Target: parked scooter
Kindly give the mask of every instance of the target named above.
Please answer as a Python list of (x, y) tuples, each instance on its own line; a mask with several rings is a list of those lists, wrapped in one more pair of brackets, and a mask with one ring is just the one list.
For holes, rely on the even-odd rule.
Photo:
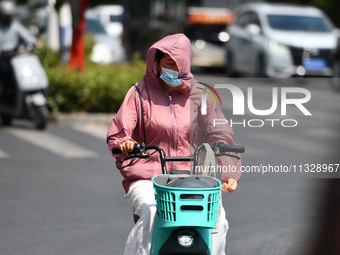
[[(154, 185), (155, 196), (157, 211), (154, 222), (153, 229), (150, 255), (167, 255), (184, 254), (207, 255), (212, 254), (212, 242), (211, 229), (216, 228), (220, 203), (221, 183), (218, 179), (205, 175), (199, 175), (195, 171), (197, 165), (200, 152), (206, 145), (201, 145), (196, 149), (193, 157), (166, 157), (165, 152), (160, 148), (156, 146), (136, 143), (131, 156), (125, 157), (122, 161), (138, 158), (146, 158), (151, 157), (147, 150), (153, 150), (158, 152), (160, 156), (160, 160), (163, 174), (153, 177), (152, 181)], [(234, 157), (239, 159), (239, 157), (225, 152), (233, 152), (242, 153), (246, 150), (241, 146), (231, 146), (220, 142), (210, 145), (216, 156), (227, 156)], [(194, 165), (194, 175), (190, 175), (190, 171), (186, 170), (182, 171), (171, 171), (167, 175), (166, 161), (193, 161)], [(120, 154), (121, 150), (116, 148), (112, 149), (112, 154)]]
[(15, 118), (33, 119), (36, 129), (45, 129), (47, 125), (47, 118), (48, 112), (46, 99), (48, 87), (48, 79), (44, 69), (40, 61), (37, 56), (32, 54), (33, 46), (27, 46), (26, 51), (22, 52), (15, 51), (11, 52), (1, 52), (1, 58), (5, 58), (9, 63), (9, 70), (6, 84), (1, 84), (0, 97), (0, 114), (3, 125), (11, 125), (12, 119)]

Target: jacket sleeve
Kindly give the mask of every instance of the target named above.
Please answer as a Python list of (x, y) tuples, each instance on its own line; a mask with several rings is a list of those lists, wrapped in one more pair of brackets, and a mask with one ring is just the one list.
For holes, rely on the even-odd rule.
[(38, 44), (37, 43), (37, 39), (32, 35), (30, 33), (21, 23), (17, 22), (15, 24), (17, 33), (18, 33), (20, 38), (26, 43), (30, 43), (34, 45)]
[[(207, 114), (205, 115), (198, 114), (198, 123), (199, 137), (201, 137), (201, 141), (198, 142), (203, 144), (203, 142), (211, 144), (215, 142), (223, 142), (229, 145), (235, 145), (233, 138), (234, 134), (232, 128), (228, 123), (222, 111), (219, 106), (214, 103), (209, 96), (207, 99)], [(219, 165), (222, 166), (226, 166), (221, 174), (221, 180), (223, 181), (229, 178), (233, 178), (239, 181), (241, 174), (241, 159), (239, 160), (235, 158), (226, 156), (218, 157)], [(230, 154), (235, 155), (240, 157), (240, 153), (227, 153)]]
[(111, 154), (112, 148), (118, 148), (121, 143), (128, 140), (136, 141), (132, 137), (137, 124), (138, 117), (139, 101), (135, 87), (131, 87), (126, 95), (124, 100), (120, 108), (112, 121), (107, 134), (107, 143)]

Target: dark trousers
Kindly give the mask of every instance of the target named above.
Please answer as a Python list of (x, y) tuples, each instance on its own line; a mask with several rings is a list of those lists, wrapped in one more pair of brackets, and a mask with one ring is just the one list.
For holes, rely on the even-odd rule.
[(15, 87), (13, 77), (13, 73), (9, 58), (1, 58), (0, 56), (0, 102), (12, 105), (12, 104), (16, 103), (14, 101)]

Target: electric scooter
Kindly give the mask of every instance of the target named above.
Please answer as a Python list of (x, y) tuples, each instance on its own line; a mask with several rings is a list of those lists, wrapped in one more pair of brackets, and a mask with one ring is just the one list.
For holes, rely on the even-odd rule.
[[(168, 255), (183, 254), (208, 255), (212, 254), (212, 244), (211, 229), (216, 228), (220, 203), (220, 198), (222, 183), (217, 179), (210, 176), (198, 175), (196, 168), (200, 151), (205, 148), (203, 144), (196, 149), (193, 157), (166, 157), (165, 152), (157, 146), (136, 143), (132, 152), (132, 155), (122, 159), (121, 162), (128, 160), (138, 158), (148, 158), (151, 154), (146, 151), (153, 150), (159, 153), (161, 166), (163, 174), (152, 177), (154, 188), (157, 212), (154, 221), (150, 255)], [(220, 142), (210, 145), (216, 156), (228, 156), (240, 159), (237, 155), (225, 153), (228, 152), (243, 153), (245, 150), (243, 146), (231, 146)], [(172, 171), (168, 174), (166, 167), (166, 161), (193, 161), (194, 165), (194, 174), (191, 176), (189, 170)], [(112, 154), (120, 154), (121, 150), (116, 148), (112, 149)]]
[(2, 84), (2, 89), (0, 92), (0, 114), (3, 125), (11, 125), (12, 119), (15, 118), (24, 118), (33, 120), (37, 129), (45, 129), (47, 125), (47, 118), (48, 112), (46, 99), (48, 87), (48, 79), (44, 69), (40, 61), (37, 56), (32, 54), (33, 46), (27, 46), (26, 51), (20, 53), (16, 51), (5, 52), (1, 52), (1, 58), (5, 58), (9, 65), (9, 70), (6, 84)]

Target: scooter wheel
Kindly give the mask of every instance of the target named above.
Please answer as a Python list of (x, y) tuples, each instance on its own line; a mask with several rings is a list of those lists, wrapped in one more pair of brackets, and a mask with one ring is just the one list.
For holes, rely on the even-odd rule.
[(47, 106), (36, 106), (34, 108), (34, 112), (35, 114), (34, 119), (35, 127), (40, 130), (42, 130), (46, 129), (47, 125), (47, 117), (48, 111), (46, 107)]
[(8, 115), (4, 114), (1, 114), (1, 117), (2, 125), (6, 126), (10, 126), (12, 122), (12, 117)]

